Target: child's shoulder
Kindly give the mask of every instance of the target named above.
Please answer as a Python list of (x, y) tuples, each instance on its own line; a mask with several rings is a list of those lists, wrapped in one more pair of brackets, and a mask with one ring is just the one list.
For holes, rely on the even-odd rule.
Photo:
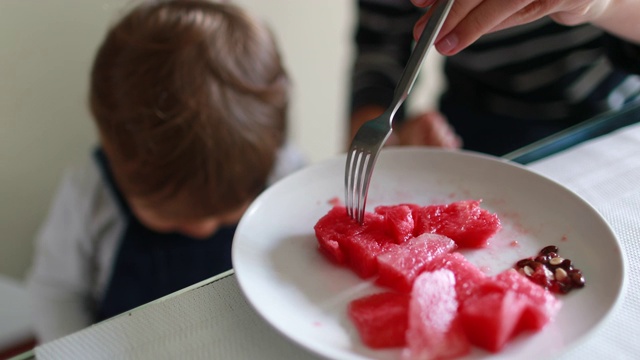
[(80, 162), (69, 165), (64, 171), (61, 183), (62, 188), (68, 188), (69, 191), (82, 196), (93, 193), (102, 187), (104, 187), (104, 180), (98, 166), (92, 156), (87, 156)]
[(58, 191), (73, 197), (76, 200), (81, 200), (86, 203), (90, 202), (95, 199), (95, 196), (106, 189), (106, 180), (93, 156), (88, 156), (81, 161), (70, 165), (64, 170)]
[(268, 184), (270, 185), (307, 165), (308, 161), (306, 157), (300, 149), (290, 141), (287, 141), (279, 151), (273, 168), (268, 180)]

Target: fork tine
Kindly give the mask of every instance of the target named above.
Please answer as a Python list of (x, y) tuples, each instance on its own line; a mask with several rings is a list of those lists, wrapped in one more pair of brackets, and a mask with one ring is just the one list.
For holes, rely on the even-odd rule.
[(355, 148), (350, 153), (348, 162), (347, 163), (347, 175), (348, 173), (347, 182), (347, 211), (349, 216), (355, 219), (357, 206), (358, 206), (359, 199), (360, 173), (359, 167), (362, 157), (362, 152)]
[(358, 152), (354, 149), (349, 152), (347, 158), (345, 169), (345, 193), (346, 207), (348, 215), (353, 218), (353, 208), (354, 186), (354, 182), (353, 165), (355, 154)]
[(351, 217), (362, 223), (364, 218), (363, 214), (365, 206), (364, 197), (366, 193), (365, 185), (367, 184), (366, 173), (371, 166), (369, 160), (372, 154), (364, 152), (357, 148), (353, 148), (348, 154), (345, 169), (345, 194), (347, 213)]
[[(352, 145), (348, 153), (345, 168), (345, 195), (347, 214), (361, 224), (364, 222), (364, 215), (366, 211), (366, 203), (369, 185), (377, 157), (383, 145), (391, 130), (384, 134), (375, 134), (367, 133), (377, 139), (373, 142), (378, 146), (372, 149)], [(368, 129), (365, 128), (365, 134)]]
[(358, 222), (362, 224), (364, 220), (364, 214), (365, 214), (368, 191), (377, 155), (378, 154), (367, 153), (363, 160), (363, 165), (360, 169), (364, 168), (364, 173), (360, 172), (361, 181), (360, 188), (360, 192), (358, 196), (359, 200), (358, 207), (358, 217), (357, 215)]
[(356, 176), (356, 185), (355, 183), (356, 197), (357, 201), (354, 208), (357, 210), (354, 217), (362, 225), (364, 218), (364, 210), (365, 206), (364, 204), (366, 199), (362, 198), (367, 195), (364, 191), (364, 187), (366, 184), (366, 166), (370, 157), (370, 153), (360, 152), (358, 158), (357, 166), (353, 167), (357, 169)]

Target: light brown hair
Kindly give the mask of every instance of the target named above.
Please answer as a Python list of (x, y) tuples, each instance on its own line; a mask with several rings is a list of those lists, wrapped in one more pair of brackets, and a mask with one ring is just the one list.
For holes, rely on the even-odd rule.
[(182, 0), (145, 3), (135, 8), (111, 28), (97, 53), (91, 74), (90, 107), (98, 127), (103, 146), (119, 186), (126, 196), (147, 199), (150, 205), (160, 205), (170, 200), (176, 216), (194, 218), (214, 215), (235, 209), (249, 201), (263, 190), (285, 136), (289, 82), (273, 37), (265, 26), (234, 5), (204, 1)]

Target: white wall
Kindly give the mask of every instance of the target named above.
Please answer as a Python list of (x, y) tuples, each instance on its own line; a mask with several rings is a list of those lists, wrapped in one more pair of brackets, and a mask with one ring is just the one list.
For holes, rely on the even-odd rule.
[(86, 156), (94, 137), (85, 104), (88, 71), (91, 57), (108, 21), (113, 16), (116, 0), (109, 3), (81, 0), (1, 0), (0, 7), (0, 272), (21, 278), (30, 260), (34, 234), (44, 214), (63, 167)]
[[(87, 76), (94, 52), (107, 27), (131, 1), (120, 0), (0, 0), (0, 273), (17, 278), (23, 277), (31, 259), (34, 235), (45, 214), (63, 168), (86, 157), (95, 139), (94, 130), (86, 108)], [(294, 92), (291, 113), (291, 136), (313, 163), (343, 151), (347, 99), (347, 83), (351, 58), (352, 32), (355, 1), (339, 0), (236, 0), (242, 5), (270, 24), (276, 35), (294, 83)], [(423, 70), (430, 83), (421, 85), (413, 92), (420, 94), (421, 101), (413, 101), (412, 108), (433, 104), (433, 94), (439, 87), (438, 58), (429, 55), (429, 67)]]

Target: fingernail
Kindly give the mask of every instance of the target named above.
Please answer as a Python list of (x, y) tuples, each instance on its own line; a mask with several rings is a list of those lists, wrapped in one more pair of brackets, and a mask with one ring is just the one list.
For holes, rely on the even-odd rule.
[(445, 55), (449, 54), (458, 44), (458, 38), (455, 34), (451, 33), (450, 33), (442, 39), (436, 44), (436, 48), (441, 54)]

